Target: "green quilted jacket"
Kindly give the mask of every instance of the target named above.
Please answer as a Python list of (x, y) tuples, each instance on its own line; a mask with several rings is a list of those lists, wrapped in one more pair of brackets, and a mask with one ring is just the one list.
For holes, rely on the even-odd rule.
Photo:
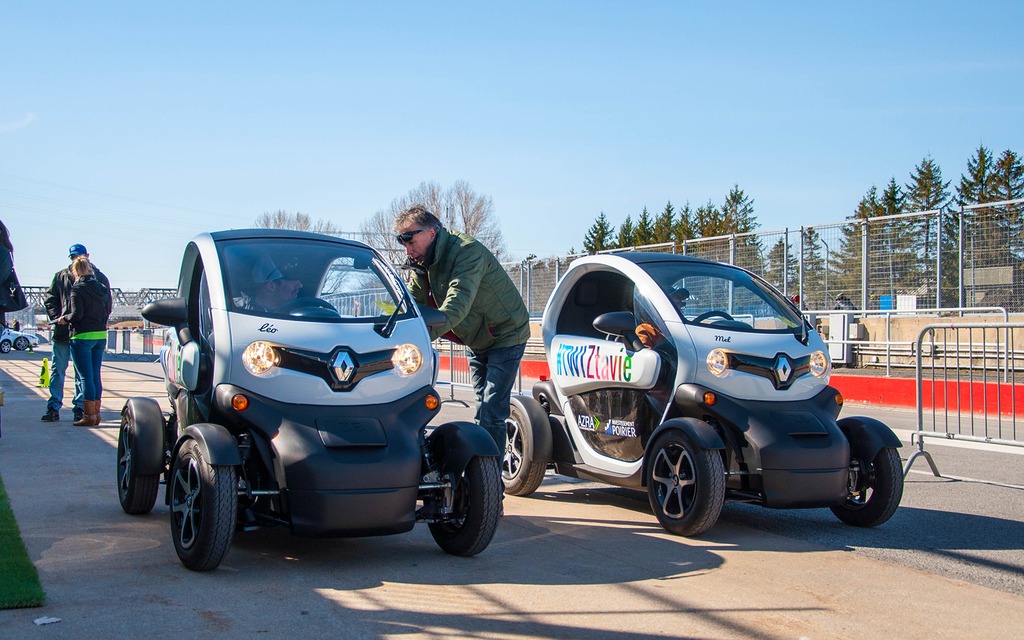
[(431, 339), (439, 337), (450, 331), (473, 351), (479, 353), (495, 348), (510, 347), (525, 343), (530, 336), (529, 315), (522, 298), (509, 276), (491, 252), (473, 237), (456, 231), (441, 229), (437, 236), (433, 263), (428, 267), (426, 276), (416, 272), (410, 283), (410, 290), (417, 303), (428, 304), (427, 281), (437, 308), (446, 315), (447, 321), (440, 327), (431, 330)]

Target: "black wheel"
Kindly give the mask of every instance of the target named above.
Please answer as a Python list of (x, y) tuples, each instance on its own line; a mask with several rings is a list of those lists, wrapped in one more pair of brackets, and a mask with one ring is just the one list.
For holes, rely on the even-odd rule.
[(142, 515), (150, 512), (154, 506), (158, 494), (160, 475), (140, 475), (133, 460), (137, 455), (137, 439), (139, 426), (135, 421), (134, 411), (123, 411), (117, 446), (117, 471), (118, 497), (123, 510), (130, 515)]
[(190, 438), (182, 445), (171, 471), (170, 483), (171, 501), (170, 518), (173, 543), (178, 556), (184, 566), (195, 571), (207, 571), (216, 568), (225, 556), (231, 544), (236, 523), (237, 505), (237, 470), (232, 466), (213, 466), (206, 461), (199, 444)]
[(694, 444), (688, 435), (678, 430), (669, 430), (660, 435), (651, 446), (647, 467), (645, 471), (649, 501), (660, 524), (670, 533), (683, 536), (696, 536), (710, 529), (718, 519), (724, 502), (725, 478), (723, 461), (718, 451), (705, 449)]
[(27, 337), (22, 336), (17, 338), (16, 338), (13, 344), (13, 347), (18, 350), (26, 350), (29, 346), (29, 341)]
[(535, 447), (532, 422), (520, 404), (514, 401), (511, 405), (510, 418), (506, 420), (507, 432), (506, 447), (503, 458), (502, 475), (505, 493), (516, 496), (526, 496), (532, 494), (542, 483), (546, 470), (547, 464), (536, 460), (534, 456)]
[(9, 339), (5, 339), (0, 342), (0, 353), (9, 353), (12, 349), (12, 343)]
[(695, 323), (700, 323), (708, 319), (715, 317), (720, 317), (729, 321), (734, 321), (733, 317), (725, 311), (717, 310), (710, 310), (695, 317), (693, 321)]
[(447, 553), (462, 556), (474, 556), (486, 548), (494, 536), (500, 515), (502, 494), (499, 466), (496, 458), (478, 456), (471, 459), (454, 488), (453, 518), (446, 522), (429, 523), (428, 527), (438, 546)]
[(901, 461), (897, 450), (893, 448), (882, 448), (870, 464), (865, 467), (863, 462), (857, 465), (851, 466), (849, 484), (850, 493), (842, 505), (831, 507), (831, 511), (843, 522), (854, 526), (871, 527), (884, 523), (892, 516), (898, 507), (902, 497), (903, 487), (903, 479)]

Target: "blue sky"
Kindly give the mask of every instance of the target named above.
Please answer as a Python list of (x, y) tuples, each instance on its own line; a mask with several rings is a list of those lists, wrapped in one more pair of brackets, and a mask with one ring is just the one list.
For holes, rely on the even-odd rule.
[(895, 178), (902, 183), (927, 154), (955, 184), (978, 145), (1024, 153), (1024, 2), (731, 2), (438, 2), (14, 2), (0, 1), (0, 217), (11, 230), (21, 283), (44, 286), (67, 261), (66, 248), (76, 241), (87, 245), (96, 264), (122, 289), (176, 285), (182, 247), (200, 231), (250, 226), (266, 210), (300, 211), (353, 231), (368, 217), (425, 180), (447, 185), (461, 179), (493, 198), (508, 248), (514, 256), (561, 254), (581, 247), (585, 231), (602, 210), (614, 225), (646, 208), (721, 201), (735, 183), (751, 197), (762, 230), (843, 220), (869, 188)]

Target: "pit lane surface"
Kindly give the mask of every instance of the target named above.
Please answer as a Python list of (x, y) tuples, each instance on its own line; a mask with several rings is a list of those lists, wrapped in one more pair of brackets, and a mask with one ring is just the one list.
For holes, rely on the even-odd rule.
[[(159, 503), (149, 516), (127, 517), (118, 506), (114, 482), (117, 412), (127, 395), (150, 395), (166, 406), (158, 368), (150, 363), (106, 362), (103, 425), (93, 429), (74, 428), (67, 411), (55, 426), (39, 422), (46, 395), (37, 385), (40, 357), (0, 359), (0, 381), (6, 392), (0, 453), (0, 468), (24, 539), (47, 592), (48, 603), (40, 609), (0, 611), (0, 638), (169, 636), (387, 638), (600, 638), (699, 637), (732, 638), (1015, 637), (1024, 623), (1024, 494), (1020, 454), (928, 444), (942, 473), (975, 480), (936, 479), (922, 462), (910, 474), (901, 508), (887, 525), (862, 531), (842, 524), (827, 511), (772, 511), (748, 505), (728, 503), (717, 526), (697, 540), (669, 536), (657, 524), (642, 494), (550, 475), (531, 498), (506, 498), (505, 515), (492, 545), (475, 559), (452, 558), (439, 550), (423, 525), (408, 534), (378, 538), (315, 540), (296, 538), (279, 529), (240, 533), (220, 570), (203, 575), (182, 569), (171, 546), (166, 507)], [(873, 414), (898, 429), (912, 429), (913, 412), (850, 407), (843, 414)], [(473, 410), (447, 402), (440, 421), (469, 418)], [(61, 619), (49, 626), (32, 624), (42, 616)]]

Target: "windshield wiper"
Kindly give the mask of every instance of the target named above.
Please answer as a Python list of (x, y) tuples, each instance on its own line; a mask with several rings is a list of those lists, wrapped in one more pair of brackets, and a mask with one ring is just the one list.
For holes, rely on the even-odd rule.
[(385, 338), (389, 338), (392, 334), (396, 325), (398, 316), (407, 306), (409, 298), (408, 294), (403, 292), (402, 297), (398, 304), (385, 323), (381, 324), (375, 324), (374, 329), (378, 334)]

